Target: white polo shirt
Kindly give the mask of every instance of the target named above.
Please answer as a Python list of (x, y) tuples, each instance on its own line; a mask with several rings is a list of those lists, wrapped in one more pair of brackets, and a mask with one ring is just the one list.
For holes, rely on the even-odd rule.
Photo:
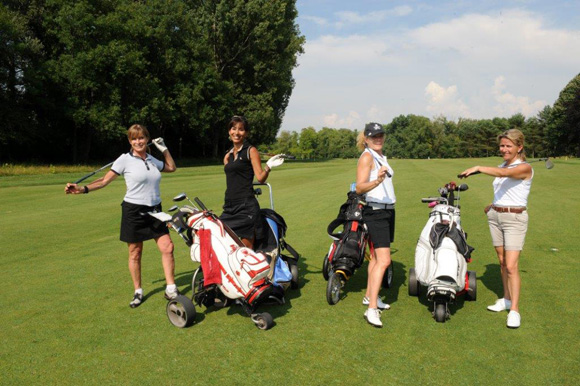
[(157, 205), (161, 202), (159, 185), (160, 186), (161, 172), (164, 168), (164, 162), (159, 160), (148, 154), (145, 160), (139, 157), (133, 155), (132, 150), (128, 153), (122, 154), (112, 165), (111, 170), (118, 175), (122, 175), (126, 181), (127, 191), (123, 201), (138, 205), (153, 206)]

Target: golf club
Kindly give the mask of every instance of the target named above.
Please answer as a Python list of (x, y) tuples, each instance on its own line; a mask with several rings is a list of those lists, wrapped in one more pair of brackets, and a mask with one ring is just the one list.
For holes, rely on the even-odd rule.
[[(283, 154), (279, 154), (282, 158), (287, 159), (289, 159), (293, 160), (297, 158), (295, 156)], [(268, 156), (275, 156), (276, 154), (262, 152), (258, 153), (261, 155)]]
[[(545, 158), (540, 158), (536, 160), (526, 161), (527, 163), (531, 163), (544, 161), (547, 169), (552, 169), (554, 166), (553, 162), (547, 157)], [(457, 177), (461, 179), (466, 177), (460, 174), (458, 174)], [(471, 173), (470, 176), (473, 175), (479, 174), (482, 173), (478, 171), (478, 172)]]
[[(83, 181), (101, 171), (111, 166), (114, 162), (115, 161), (113, 161), (94, 171), (86, 175), (74, 182), (74, 184), (77, 184)], [(147, 144), (147, 147), (151, 146), (154, 143), (150, 142), (152, 143)]]

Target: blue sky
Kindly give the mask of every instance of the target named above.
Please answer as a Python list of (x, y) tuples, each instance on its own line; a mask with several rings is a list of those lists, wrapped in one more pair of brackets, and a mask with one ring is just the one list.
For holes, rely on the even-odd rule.
[(293, 72), (296, 83), (282, 125), (282, 130), (295, 131), (311, 126), (318, 130), (324, 127), (360, 129), (369, 121), (388, 123), (398, 115), (416, 114), (432, 118), (442, 115), (450, 119), (508, 117), (516, 113), (534, 117), (545, 105), (552, 105), (565, 85), (580, 72), (580, 1), (490, 0), (429, 1), (353, 0), (297, 0), (298, 22), (301, 33), (306, 37), (305, 52), (298, 59), (299, 66)]

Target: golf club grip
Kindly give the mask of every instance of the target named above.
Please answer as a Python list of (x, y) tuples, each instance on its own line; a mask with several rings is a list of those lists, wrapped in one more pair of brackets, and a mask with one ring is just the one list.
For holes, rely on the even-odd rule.
[[(470, 176), (482, 173), (479, 171), (477, 171), (468, 175)], [(461, 179), (461, 178), (465, 178), (465, 177), (461, 175), (463, 174), (458, 174), (457, 177)]]
[(201, 200), (197, 197), (195, 197), (194, 200), (200, 207), (203, 211), (208, 211), (207, 207), (205, 206)]

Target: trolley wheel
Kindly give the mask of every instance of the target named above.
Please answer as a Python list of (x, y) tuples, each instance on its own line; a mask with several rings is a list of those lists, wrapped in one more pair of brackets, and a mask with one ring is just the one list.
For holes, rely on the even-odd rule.
[(327, 286), (326, 296), (327, 300), (330, 305), (334, 305), (339, 302), (341, 294), (341, 290), (344, 284), (343, 276), (340, 273), (334, 272), (329, 278)]
[(169, 301), (166, 307), (166, 312), (170, 322), (175, 326), (181, 328), (188, 327), (192, 325), (195, 321), (196, 313), (195, 307), (192, 301), (187, 297), (183, 295), (178, 295), (176, 298)]
[(436, 321), (440, 323), (444, 323), (446, 320), (447, 315), (446, 304), (442, 302), (437, 302), (435, 303), (434, 316)]
[(269, 313), (265, 312), (264, 313), (252, 315), (252, 321), (255, 323), (256, 327), (262, 330), (267, 330), (271, 328), (274, 324), (272, 316)]
[(326, 254), (324, 258), (323, 263), (322, 273), (325, 280), (328, 281), (331, 273), (330, 270), (330, 263), (328, 258), (328, 254)]
[(387, 268), (383, 277), (382, 286), (384, 289), (388, 289), (392, 287), (393, 273), (393, 264), (391, 263)]
[(299, 286), (299, 275), (298, 266), (295, 264), (289, 264), (290, 271), (292, 275), (291, 282), (291, 288), (293, 289), (297, 289)]
[(468, 271), (468, 289), (465, 298), (469, 301), (475, 301), (477, 297), (477, 287), (476, 272), (474, 271)]
[(419, 292), (419, 284), (416, 278), (416, 275), (415, 268), (410, 268), (409, 273), (409, 275), (408, 292), (410, 296), (418, 296)]
[(194, 272), (192, 279), (192, 301), (195, 301), (195, 295), (201, 291), (204, 290), (204, 276), (203, 271), (201, 266), (199, 266)]

